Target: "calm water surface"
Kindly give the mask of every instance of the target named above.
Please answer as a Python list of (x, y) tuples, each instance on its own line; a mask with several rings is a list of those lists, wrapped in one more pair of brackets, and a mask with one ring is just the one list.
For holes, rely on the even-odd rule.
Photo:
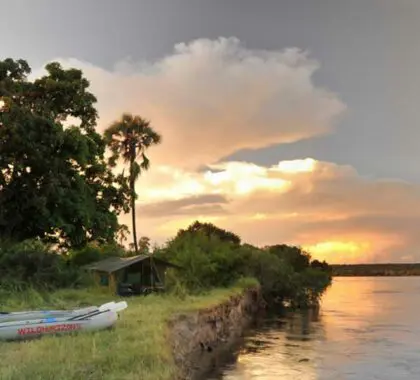
[(284, 318), (273, 318), (266, 321), (246, 338), (239, 350), (232, 354), (231, 362), (210, 378), (220, 380), (311, 380), (315, 379), (324, 380), (367, 380), (376, 379), (387, 380), (420, 379), (420, 277), (371, 277), (369, 278), (335, 278), (332, 286), (324, 297), (319, 314), (294, 315)]

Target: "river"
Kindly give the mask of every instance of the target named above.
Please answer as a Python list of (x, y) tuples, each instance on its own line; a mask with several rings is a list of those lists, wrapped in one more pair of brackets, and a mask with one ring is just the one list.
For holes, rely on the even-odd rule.
[(248, 333), (236, 351), (228, 358), (228, 362), (207, 380), (371, 380), (375, 379), (386, 380), (420, 379), (420, 277), (342, 277), (334, 279), (333, 284), (324, 296), (319, 313), (298, 313), (287, 316), (268, 318)]

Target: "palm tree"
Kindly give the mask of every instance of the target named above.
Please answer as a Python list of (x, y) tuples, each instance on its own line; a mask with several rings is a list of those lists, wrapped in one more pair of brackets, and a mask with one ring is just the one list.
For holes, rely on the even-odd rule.
[(122, 115), (121, 119), (111, 124), (105, 131), (105, 140), (112, 154), (109, 160), (111, 167), (115, 167), (118, 161), (122, 159), (125, 164), (129, 164), (129, 183), (131, 199), (133, 239), (135, 251), (138, 252), (138, 245), (136, 227), (136, 217), (135, 200), (137, 196), (135, 190), (135, 183), (142, 171), (148, 170), (150, 166), (150, 162), (145, 152), (148, 148), (161, 142), (161, 136), (150, 126), (150, 122), (139, 116), (134, 116), (126, 113)]

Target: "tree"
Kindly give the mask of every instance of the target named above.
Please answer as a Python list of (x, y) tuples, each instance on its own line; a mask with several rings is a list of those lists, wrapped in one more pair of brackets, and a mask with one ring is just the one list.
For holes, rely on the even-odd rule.
[(296, 272), (300, 272), (304, 270), (310, 266), (311, 258), (310, 254), (302, 250), (301, 248), (293, 246), (289, 246), (285, 244), (275, 245), (266, 247), (266, 250), (288, 263), (293, 267)]
[(70, 250), (68, 257), (70, 263), (78, 267), (92, 263), (98, 261), (111, 257), (124, 257), (126, 253), (124, 247), (116, 243), (104, 244), (101, 245), (96, 242), (90, 242), (80, 249)]
[(134, 243), (130, 243), (129, 246), (130, 250), (134, 250), (134, 253), (137, 254), (139, 253), (148, 255), (150, 254), (151, 246), (151, 242), (150, 238), (146, 236), (142, 236), (138, 241), (138, 252), (135, 252), (135, 247)]
[(222, 287), (230, 285), (239, 278), (240, 272), (243, 266), (243, 262), (240, 249), (236, 246), (227, 241), (222, 241), (217, 235), (207, 235), (202, 231), (177, 235), (174, 239), (170, 240), (165, 248), (158, 251), (155, 255), (161, 259), (166, 260), (180, 266), (182, 270), (176, 272), (176, 277), (171, 280), (184, 284), (182, 285), (193, 292), (214, 287)]
[(20, 241), (33, 238), (40, 238), (46, 241), (58, 242), (65, 247), (79, 247), (92, 240), (112, 242), (120, 227), (118, 220), (119, 213), (129, 209), (129, 190), (122, 176), (115, 176), (107, 164), (105, 157), (106, 144), (102, 136), (95, 131), (97, 115), (94, 105), (96, 98), (88, 91), (89, 83), (78, 69), (64, 70), (56, 61), (45, 66), (47, 74), (33, 81), (27, 80), (31, 70), (26, 61), (7, 59), (0, 62), (0, 98), (3, 102), (0, 118), (0, 238)]
[(118, 161), (122, 159), (124, 163), (129, 164), (129, 174), (128, 179), (130, 192), (132, 219), (133, 240), (135, 252), (138, 253), (138, 246), (136, 226), (136, 216), (135, 201), (137, 197), (135, 190), (135, 183), (142, 171), (149, 170), (150, 162), (146, 154), (148, 148), (161, 142), (161, 136), (150, 126), (150, 122), (139, 116), (134, 116), (130, 114), (123, 114), (120, 120), (113, 123), (105, 132), (105, 139), (107, 144), (111, 151), (111, 156), (109, 160), (110, 167), (116, 167)]
[(315, 259), (311, 262), (311, 266), (312, 268), (316, 268), (321, 270), (325, 272), (331, 273), (332, 272), (332, 268), (331, 267), (325, 260), (321, 262), (320, 261)]
[(235, 245), (239, 245), (241, 241), (240, 237), (232, 232), (223, 229), (218, 227), (211, 223), (203, 223), (196, 221), (189, 226), (186, 230), (182, 229), (178, 231), (177, 236), (178, 238), (186, 234), (190, 234), (201, 233), (205, 234), (207, 236), (215, 236), (224, 242), (229, 242)]

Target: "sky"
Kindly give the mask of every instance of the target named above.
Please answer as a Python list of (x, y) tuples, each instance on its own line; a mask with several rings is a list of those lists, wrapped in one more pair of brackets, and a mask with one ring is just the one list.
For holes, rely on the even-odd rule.
[[(195, 220), (208, 221), (238, 233), (244, 241), (260, 246), (279, 243), (296, 244), (310, 251), (314, 257), (334, 263), (373, 262), (411, 262), (420, 260), (420, 241), (416, 227), (420, 221), (420, 115), (418, 111), (420, 54), (418, 47), (420, 4), (417, 0), (124, 0), (104, 0), (0, 0), (0, 8), (8, 13), (0, 24), (0, 60), (7, 57), (27, 59), (35, 75), (41, 75), (46, 63), (55, 60), (67, 67), (81, 68), (91, 84), (91, 90), (98, 98), (99, 130), (103, 130), (123, 112), (130, 112), (146, 117), (163, 137), (162, 145), (150, 150), (152, 167), (137, 183), (138, 200), (137, 207), (138, 234), (161, 243)], [(129, 225), (129, 215), (121, 219)]]

